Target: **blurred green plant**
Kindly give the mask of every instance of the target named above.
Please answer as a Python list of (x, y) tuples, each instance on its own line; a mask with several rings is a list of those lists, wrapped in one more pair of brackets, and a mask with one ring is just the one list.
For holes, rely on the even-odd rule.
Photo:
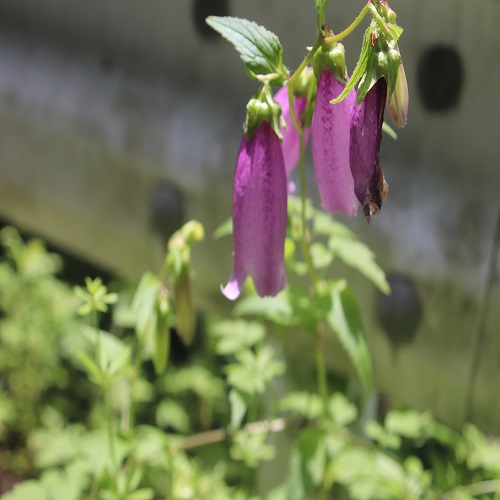
[[(158, 275), (146, 273), (135, 291), (110, 292), (100, 279), (89, 280), (73, 291), (55, 276), (61, 265), (60, 258), (47, 252), (41, 240), (24, 241), (12, 227), (0, 231), (5, 256), (0, 265), (0, 305), (4, 314), (0, 321), (0, 367), (2, 390), (0, 397), (0, 470), (15, 470), (24, 480), (3, 496), (8, 500), (48, 499), (249, 499), (286, 500), (320, 498), (364, 500), (463, 500), (500, 498), (500, 442), (468, 423), (459, 433), (436, 421), (429, 413), (394, 409), (377, 419), (366, 419), (363, 401), (352, 402), (340, 390), (329, 391), (320, 366), (316, 390), (309, 390), (310, 380), (299, 389), (289, 388), (290, 378), (283, 380), (291, 363), (277, 337), (268, 335), (271, 328), (301, 327), (316, 339), (318, 324), (324, 325), (322, 335), (336, 334), (350, 357), (366, 395), (371, 386), (371, 369), (358, 307), (345, 281), (330, 274), (330, 264), (338, 259), (360, 271), (385, 292), (387, 284), (370, 251), (343, 225), (310, 208), (308, 221), (313, 261), (319, 280), (314, 296), (304, 279), (304, 264), (295, 250), (302, 229), (294, 232), (301, 220), (291, 200), (287, 257), (291, 286), (272, 300), (256, 297), (250, 282), (246, 295), (234, 309), (235, 318), (212, 318), (195, 334), (207, 334), (202, 355), (194, 355), (181, 366), (169, 361), (171, 337), (178, 334), (176, 326), (193, 328), (195, 312), (190, 286), (181, 294), (193, 319), (176, 320), (175, 286), (192, 278), (190, 247), (203, 233), (197, 223), (190, 223), (173, 236), (163, 268)], [(287, 474), (273, 478), (277, 488), (265, 493), (257, 487), (262, 470), (275, 467), (283, 452), (274, 437), (282, 433), (291, 448)], [(111, 331), (102, 330), (103, 315), (113, 311)]]

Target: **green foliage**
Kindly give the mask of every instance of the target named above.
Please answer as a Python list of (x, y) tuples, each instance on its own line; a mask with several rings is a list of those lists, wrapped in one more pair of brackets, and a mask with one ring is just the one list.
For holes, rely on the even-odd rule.
[(348, 354), (366, 392), (369, 393), (372, 388), (372, 371), (370, 355), (364, 334), (364, 330), (360, 311), (353, 293), (346, 285), (345, 282), (334, 283), (331, 289), (331, 308), (326, 319), (327, 323), (336, 334), (339, 340)]
[[(350, 498), (354, 500), (485, 499), (500, 491), (500, 443), (468, 423), (460, 434), (441, 424), (429, 414), (411, 410), (391, 410), (383, 418), (360, 424), (366, 417), (358, 406), (337, 390), (324, 394), (304, 388), (286, 390), (284, 376), (294, 365), (283, 356), (284, 346), (269, 334), (270, 327), (314, 329), (319, 321), (329, 326), (343, 344), (367, 392), (371, 384), (371, 369), (359, 310), (352, 293), (343, 280), (328, 277), (330, 263), (337, 259), (349, 261), (350, 253), (335, 250), (343, 244), (361, 245), (347, 227), (313, 210), (309, 225), (319, 244), (313, 259), (323, 276), (317, 298), (299, 280), (277, 297), (263, 300), (250, 293), (234, 308), (238, 317), (208, 320), (206, 352), (180, 367), (172, 362), (148, 377), (146, 366), (163, 348), (153, 341), (158, 332), (158, 307), (161, 296), (169, 301), (170, 293), (165, 275), (145, 274), (134, 293), (110, 294), (101, 280), (90, 280), (74, 294), (53, 275), (61, 261), (46, 252), (41, 241), (24, 243), (12, 229), (7, 230), (7, 257), (0, 265), (0, 302), (4, 315), (0, 322), (0, 367), (4, 392), (0, 393), (0, 440), (6, 444), (12, 433), (22, 432), (24, 440), (19, 448), (0, 455), (3, 464), (12, 464), (27, 478), (4, 497), (9, 500), (68, 498), (73, 499), (258, 499)], [(284, 433), (291, 447), (287, 475), (279, 478), (282, 484), (271, 492), (255, 490), (256, 478), (265, 467), (273, 467), (281, 452), (275, 433)], [(378, 272), (364, 273), (380, 286), (382, 278), (370, 252), (359, 250), (357, 269), (373, 268)], [(100, 315), (118, 300), (120, 325), (109, 331), (102, 330)], [(80, 393), (89, 408), (69, 411), (74, 400), (66, 394)], [(17, 376), (33, 390), (35, 397), (15, 391)], [(168, 301), (169, 319), (175, 315), (175, 306)], [(288, 258), (298, 259), (293, 247)]]
[(217, 31), (233, 45), (239, 53), (245, 65), (245, 69), (250, 76), (257, 79), (257, 77), (269, 75), (275, 75), (272, 80), (275, 80), (277, 85), (281, 85), (288, 75), (288, 71), (283, 64), (282, 58), (283, 52), (282, 46), (277, 36), (273, 33), (251, 21), (234, 17), (225, 17), (209, 16), (206, 21), (213, 29)]

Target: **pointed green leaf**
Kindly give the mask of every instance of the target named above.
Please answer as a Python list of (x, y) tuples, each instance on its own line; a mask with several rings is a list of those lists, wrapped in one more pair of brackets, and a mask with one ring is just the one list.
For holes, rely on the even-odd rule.
[(255, 78), (262, 75), (267, 75), (275, 73), (280, 75), (282, 82), (288, 76), (288, 72), (282, 62), (282, 57), (283, 49), (277, 36), (263, 27), (253, 22), (247, 20), (234, 17), (226, 17), (210, 16), (205, 20), (212, 28), (218, 32), (232, 44), (240, 54), (242, 60), (249, 75)]
[(231, 420), (231, 427), (236, 428), (240, 427), (247, 411), (247, 404), (244, 397), (242, 396), (240, 392), (235, 389), (231, 389), (229, 392), (229, 397)]
[(383, 132), (385, 133), (391, 138), (396, 141), (398, 138), (397, 134), (393, 128), (385, 122), (383, 122), (382, 129)]
[(154, 348), (152, 358), (156, 374), (159, 375), (164, 372), (168, 361), (170, 349), (170, 325), (171, 317), (168, 299), (164, 296), (160, 296), (156, 306), (156, 330), (154, 334)]
[(354, 88), (361, 78), (365, 72), (367, 67), (371, 45), (371, 29), (372, 25), (370, 25), (365, 32), (361, 51), (359, 59), (350, 79), (341, 94), (337, 98), (330, 101), (331, 104), (335, 104), (342, 101)]
[(328, 4), (328, 0), (316, 0), (316, 10), (317, 14), (316, 19), (318, 30), (322, 31), (321, 30), (322, 25), (325, 23), (325, 19), (326, 11)]
[(224, 222), (215, 230), (213, 234), (213, 238), (216, 240), (226, 236), (231, 235), (233, 231), (232, 218), (229, 218)]
[(346, 351), (367, 393), (371, 392), (372, 386), (372, 372), (370, 355), (364, 334), (364, 330), (360, 311), (354, 295), (350, 289), (346, 286), (345, 282), (342, 282), (332, 287), (331, 294), (331, 309), (327, 316), (327, 323), (336, 334), (340, 342)]
[(156, 327), (156, 305), (158, 296), (160, 292), (160, 284), (157, 276), (150, 272), (146, 272), (143, 276), (139, 284), (132, 303), (132, 308), (136, 315), (136, 331), (138, 338), (149, 356), (153, 347), (153, 337)]
[(381, 291), (386, 294), (390, 294), (390, 287), (388, 283), (384, 272), (375, 261), (373, 252), (363, 243), (359, 241), (346, 239), (330, 238), (329, 243), (329, 247), (335, 255), (339, 257), (345, 264), (359, 271), (367, 278)]
[(102, 378), (101, 372), (99, 368), (86, 352), (81, 350), (77, 352), (78, 358), (82, 364), (90, 379), (94, 384), (100, 385)]

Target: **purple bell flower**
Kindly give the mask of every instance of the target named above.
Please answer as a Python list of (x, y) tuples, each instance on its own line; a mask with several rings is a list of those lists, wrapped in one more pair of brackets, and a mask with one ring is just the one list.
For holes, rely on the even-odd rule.
[[(300, 137), (292, 122), (290, 110), (287, 86), (283, 86), (274, 96), (274, 100), (279, 104), (282, 110), (282, 114), (286, 127), (280, 127), (280, 131), (283, 137), (282, 145), (284, 160), (287, 176), (289, 176), (298, 163), (300, 158)], [(307, 98), (305, 97), (294, 97), (294, 106), (295, 114), (300, 124), (300, 115), (306, 109), (307, 103)], [(305, 145), (307, 145), (310, 135), (310, 128), (306, 127), (304, 130)]]
[(360, 105), (356, 106), (351, 124), (350, 143), (350, 166), (354, 182), (354, 190), (357, 198), (361, 204), (366, 217), (369, 223), (371, 216), (377, 214), (386, 198), (388, 190), (388, 186), (381, 171), (380, 160), (380, 145), (382, 137), (382, 126), (387, 93), (387, 84), (385, 78), (380, 78), (368, 92)]
[(341, 211), (352, 217), (356, 215), (359, 204), (354, 191), (354, 181), (349, 162), (350, 132), (350, 126), (356, 99), (356, 91), (351, 91), (344, 100), (336, 104), (330, 104), (330, 101), (340, 95), (345, 85), (338, 81), (328, 69), (323, 69), (318, 83), (315, 108), (312, 121), (312, 152), (318, 187), (323, 206), (330, 213)]
[(259, 296), (274, 296), (286, 286), (286, 278), (284, 268), (284, 247), (287, 223), (287, 180), (283, 154), (279, 138), (271, 126), (267, 121), (262, 121), (253, 135), (248, 139), (244, 136), (241, 143), (236, 165), (233, 198), (233, 233), (234, 255), (233, 269), (229, 283), (221, 290), (227, 298), (234, 300), (239, 296), (247, 276), (251, 276)]

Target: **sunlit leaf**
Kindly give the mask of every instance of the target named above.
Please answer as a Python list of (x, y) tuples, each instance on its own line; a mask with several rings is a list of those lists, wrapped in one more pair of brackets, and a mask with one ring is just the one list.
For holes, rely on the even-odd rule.
[(372, 374), (371, 361), (369, 352), (365, 337), (361, 314), (353, 293), (343, 282), (332, 286), (331, 293), (331, 309), (326, 318), (329, 325), (335, 333), (350, 359), (356, 372), (359, 377), (366, 392), (369, 393), (372, 387)]
[(287, 75), (287, 71), (282, 62), (282, 57), (283, 49), (277, 36), (263, 27), (251, 21), (234, 17), (225, 17), (209, 16), (206, 21), (211, 27), (217, 31), (232, 44), (240, 54), (242, 60), (249, 75), (253, 77), (274, 74), (281, 76), (281, 83)]
[(386, 294), (390, 293), (390, 287), (386, 279), (385, 274), (375, 261), (374, 255), (368, 246), (361, 242), (356, 240), (352, 240), (335, 238), (330, 238), (329, 243), (329, 249), (346, 264), (351, 267), (358, 270), (376, 286), (381, 291)]

